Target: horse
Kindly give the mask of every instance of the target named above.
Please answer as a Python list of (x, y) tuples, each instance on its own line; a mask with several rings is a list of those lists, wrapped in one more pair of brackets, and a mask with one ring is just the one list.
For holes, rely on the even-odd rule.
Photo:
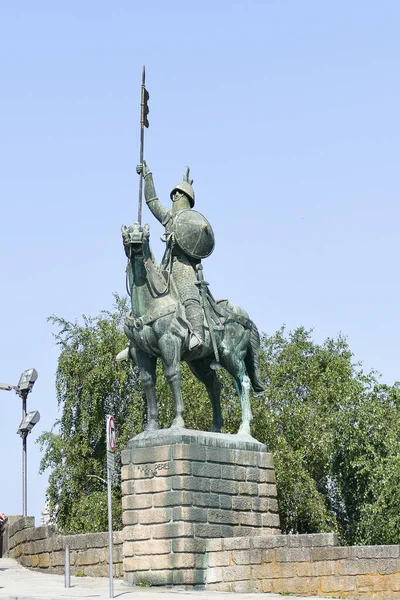
[[(244, 310), (226, 300), (217, 302), (208, 292), (208, 302), (212, 301), (213, 311), (208, 307), (208, 316), (204, 324), (204, 344), (199, 348), (189, 349), (190, 327), (181, 304), (172, 278), (160, 270), (150, 249), (150, 229), (147, 224), (143, 227), (136, 223), (132, 226), (121, 228), (125, 250), (128, 257), (127, 274), (127, 286), (131, 299), (131, 312), (126, 315), (124, 330), (130, 341), (127, 353), (121, 352), (117, 359), (129, 358), (138, 367), (147, 402), (148, 413), (146, 431), (158, 430), (158, 412), (155, 388), (157, 358), (161, 359), (166, 378), (172, 392), (175, 416), (170, 428), (184, 428), (184, 403), (182, 398), (180, 361), (185, 361), (194, 375), (205, 385), (212, 406), (213, 422), (211, 431), (220, 432), (223, 424), (220, 400), (221, 384), (215, 370), (221, 366), (232, 376), (241, 403), (242, 419), (238, 435), (250, 436), (252, 416), (250, 401), (250, 381), (256, 393), (264, 391), (259, 372), (260, 337), (257, 329)], [(207, 282), (202, 281), (199, 285), (208, 286)], [(212, 311), (213, 320), (209, 320)], [(201, 294), (206, 290), (202, 287)]]

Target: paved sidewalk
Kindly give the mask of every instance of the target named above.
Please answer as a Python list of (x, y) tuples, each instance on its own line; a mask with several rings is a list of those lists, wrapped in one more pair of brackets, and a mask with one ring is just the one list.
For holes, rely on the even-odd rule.
[[(17, 561), (7, 558), (0, 558), (0, 600), (72, 600), (89, 598), (104, 599), (109, 598), (109, 583), (107, 578), (93, 577), (71, 577), (71, 588), (64, 588), (64, 576), (31, 571), (21, 566)], [(149, 588), (127, 587), (121, 580), (114, 580), (114, 597), (123, 600), (257, 600), (282, 600), (283, 595), (264, 593), (251, 593), (247, 594), (218, 592), (212, 592), (204, 590), (188, 591), (181, 588), (173, 588), (159, 587)], [(308, 600), (302, 596), (291, 596), (301, 600)], [(313, 596), (314, 600), (321, 600), (323, 599)]]

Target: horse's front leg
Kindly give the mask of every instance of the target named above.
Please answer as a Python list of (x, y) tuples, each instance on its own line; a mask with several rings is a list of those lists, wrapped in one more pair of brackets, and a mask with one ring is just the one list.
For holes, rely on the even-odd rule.
[(156, 392), (155, 386), (156, 382), (156, 357), (150, 355), (138, 348), (134, 350), (135, 357), (134, 358), (139, 370), (141, 379), (147, 402), (147, 423), (146, 430), (154, 430), (158, 429), (158, 410)]
[(165, 334), (159, 341), (159, 349), (160, 349), (164, 372), (168, 383), (171, 389), (174, 403), (175, 417), (171, 425), (172, 428), (184, 428), (184, 421), (183, 417), (184, 411), (184, 406), (182, 398), (181, 385), (181, 371), (180, 367), (181, 347), (181, 341), (177, 336)]

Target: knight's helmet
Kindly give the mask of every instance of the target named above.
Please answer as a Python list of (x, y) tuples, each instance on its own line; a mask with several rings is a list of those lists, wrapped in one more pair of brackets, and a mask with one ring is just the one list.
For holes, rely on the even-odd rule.
[(193, 188), (192, 189), (193, 180), (189, 179), (190, 168), (186, 167), (184, 175), (183, 180), (176, 185), (172, 190), (170, 194), (171, 200), (176, 190), (182, 192), (188, 197), (190, 204), (191, 208), (193, 208), (195, 203), (195, 196)]

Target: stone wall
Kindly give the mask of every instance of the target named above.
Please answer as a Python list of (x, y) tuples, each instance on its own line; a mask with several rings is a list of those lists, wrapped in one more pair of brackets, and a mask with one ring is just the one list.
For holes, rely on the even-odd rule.
[(207, 589), (218, 591), (253, 592), (271, 592), (285, 594), (301, 594), (305, 596), (317, 595), (321, 597), (354, 598), (368, 600), (400, 600), (400, 546), (363, 546), (343, 547), (337, 546), (337, 537), (333, 534), (315, 534), (313, 535), (286, 535), (245, 538), (233, 538), (207, 541), (208, 566), (206, 576)]
[[(53, 525), (34, 527), (34, 517), (21, 517), (8, 525), (7, 534), (8, 556), (16, 559), (24, 566), (34, 569), (38, 569), (52, 573), (64, 573), (65, 549), (67, 544), (70, 548), (71, 575), (84, 574), (88, 576), (108, 576), (108, 533), (105, 532), (63, 536), (56, 533)], [(114, 544), (113, 553), (114, 577), (122, 577), (122, 532), (114, 532)]]

